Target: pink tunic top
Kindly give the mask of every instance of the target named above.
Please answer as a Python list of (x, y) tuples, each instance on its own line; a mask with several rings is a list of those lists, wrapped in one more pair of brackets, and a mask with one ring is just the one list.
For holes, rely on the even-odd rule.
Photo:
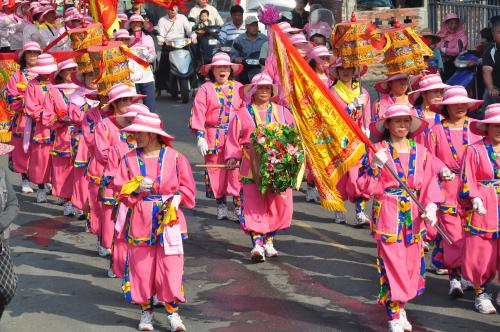
[[(337, 100), (340, 104), (347, 112), (353, 119), (360, 128), (364, 128), (364, 123), (368, 127), (371, 121), (370, 102), (370, 97), (368, 92), (362, 87), (362, 92), (366, 97), (366, 99), (363, 112), (359, 112), (359, 114), (351, 114), (351, 110), (348, 110), (348, 105), (339, 95), (335, 89), (335, 85), (331, 90), (332, 94)], [(364, 115), (364, 121), (363, 118), (363, 113)]]
[(37, 143), (51, 143), (51, 129), (42, 123), (42, 115), (45, 109), (44, 104), (45, 95), (46, 95), (51, 87), (50, 83), (42, 82), (37, 78), (30, 81), (27, 88), (25, 98), (26, 114), (30, 116), (34, 123), (34, 128), (32, 142)]
[(95, 136), (95, 130), (96, 124), (100, 122), (104, 117), (101, 113), (99, 107), (95, 107), (86, 112), (86, 115), (82, 124), (82, 131), (85, 142), (88, 148), (89, 156), (89, 161), (87, 171), (87, 177), (90, 182), (98, 185), (100, 184), (105, 164), (100, 162), (95, 156), (96, 155)]
[[(134, 211), (128, 215), (127, 240), (133, 245), (141, 246), (154, 245), (163, 237), (156, 235), (159, 225), (158, 214), (162, 201), (161, 195), (173, 195), (180, 192), (181, 202), (186, 208), (193, 208), (195, 204), (195, 198), (196, 188), (190, 163), (184, 156), (172, 148), (164, 146), (160, 153), (160, 157), (146, 158), (142, 156), (142, 149), (129, 152), (125, 155), (120, 164), (114, 180), (115, 187), (120, 188), (136, 176), (144, 176), (154, 180), (152, 192), (135, 193), (123, 199), (123, 203)], [(183, 237), (187, 237), (187, 223), (180, 207), (177, 212), (179, 223)]]
[[(372, 235), (377, 240), (388, 243), (399, 242), (414, 243), (419, 241), (425, 234), (426, 227), (415, 204), (404, 194), (397, 181), (385, 167), (381, 169), (373, 169), (367, 166), (357, 181), (359, 188), (368, 195), (374, 195), (373, 212), (373, 218), (371, 226)], [(405, 174), (408, 178), (407, 183), (408, 187), (416, 192), (421, 203), (425, 206), (430, 202), (441, 203), (444, 199), (439, 186), (434, 164), (435, 159), (424, 146), (417, 143), (415, 147), (415, 154), (412, 154), (413, 163), (412, 174), (409, 173), (409, 154), (400, 153), (399, 158)], [(410, 206), (411, 223), (405, 223), (405, 213), (400, 206)], [(397, 170), (396, 163), (388, 151), (388, 164)], [(377, 149), (387, 148), (387, 142), (383, 141), (375, 145)], [(367, 165), (369, 165), (374, 153), (370, 152)], [(408, 204), (400, 204), (404, 202)]]
[(471, 234), (480, 236), (484, 238), (500, 238), (500, 217), (499, 219), (500, 207), (499, 201), (500, 193), (500, 164), (498, 160), (493, 161), (489, 154), (494, 154), (493, 149), (486, 138), (468, 146), (466, 151), (461, 171), (460, 198), (465, 200), (463, 204), (470, 208), (472, 205), (471, 200), (477, 197), (481, 198), (487, 211), (486, 215), (482, 216), (470, 209), (467, 211), (465, 230)]
[(10, 78), (6, 87), (6, 91), (7, 101), (10, 105), (12, 111), (15, 113), (12, 122), (12, 134), (16, 137), (22, 137), (24, 133), (24, 130), (27, 118), (26, 114), (24, 114), (24, 100), (26, 89), (28, 82), (36, 77), (36, 75), (30, 75), (26, 69), (17, 72), (13, 74)]

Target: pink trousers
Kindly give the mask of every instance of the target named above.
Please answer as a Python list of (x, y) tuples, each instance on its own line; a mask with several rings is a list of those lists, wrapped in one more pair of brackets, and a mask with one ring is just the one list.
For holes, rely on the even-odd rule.
[(71, 201), (74, 207), (83, 211), (86, 209), (86, 204), (89, 197), (89, 183), (85, 176), (85, 172), (86, 172), (85, 168), (78, 168), (74, 167), (73, 170), (73, 191)]
[(72, 158), (68, 157), (52, 156), (52, 174), (51, 178), (52, 182), (52, 196), (59, 197), (70, 201), (72, 195), (73, 189), (73, 169), (71, 159)]
[(29, 161), (29, 154), (24, 152), (23, 147), (23, 137), (18, 137), (12, 136), (11, 143), (14, 147), (14, 150), (10, 154), (12, 164), (12, 168), (15, 173), (27, 173), (28, 169)]
[(88, 190), (89, 194), (90, 219), (90, 228), (92, 233), (96, 235), (100, 240), (100, 222), (99, 217), (100, 213), (98, 201), (99, 195), (99, 186), (93, 183), (89, 182)]
[(112, 252), (111, 256), (112, 264), (112, 269), (115, 275), (119, 278), (123, 278), (125, 271), (125, 265), (127, 257), (128, 242), (125, 237), (125, 229), (120, 232), (115, 231), (115, 236), (113, 242)]
[(452, 244), (448, 244), (448, 242), (443, 239), (443, 260), (444, 266), (448, 269), (459, 268), (462, 264), (462, 260), (464, 241), (464, 237), (463, 224), (462, 220), (459, 216), (455, 216), (447, 214), (439, 214), (439, 221), (441, 226), (446, 234), (451, 238)]
[(100, 242), (102, 247), (109, 249), (112, 247), (113, 239), (115, 231), (115, 226), (114, 222), (112, 218), (113, 214), (114, 206), (104, 204), (101, 202), (96, 203), (99, 207), (100, 234)]
[(183, 292), (182, 281), (184, 265), (184, 255), (165, 255), (163, 247), (158, 244), (157, 245), (140, 247), (128, 245), (128, 268), (132, 301), (136, 303), (146, 303), (156, 294), (159, 301), (164, 302), (171, 302), (176, 301), (181, 302), (185, 302), (185, 298)]
[(500, 239), (489, 239), (474, 235), (466, 232), (465, 237), (464, 252), (462, 266), (462, 275), (468, 280), (472, 282), (475, 287), (481, 286), (490, 282), (494, 279), (496, 274), (498, 273), (500, 282)]
[(397, 243), (386, 243), (381, 241), (377, 241), (378, 259), (378, 264), (381, 281), (381, 284), (385, 279), (388, 284), (390, 291), (390, 297), (388, 300), (406, 303), (423, 292), (425, 287), (425, 281), (424, 277), (425, 271), (425, 263), (423, 257), (422, 242), (411, 244), (407, 244), (403, 242)]
[[(209, 168), (208, 173), (210, 184), (211, 189), (216, 199), (221, 198), (227, 195), (239, 196), (240, 192), (241, 186), (239, 178), (239, 169), (230, 170), (221, 168)], [(224, 151), (223, 149), (216, 155), (209, 155), (205, 156), (205, 164), (225, 164), (224, 155)]]
[(51, 179), (51, 157), (50, 153), (51, 147), (51, 143), (44, 143), (40, 144), (31, 142), (30, 144), (29, 153), (30, 154), (28, 170), (28, 177), (31, 182), (35, 184), (43, 184), (50, 183)]

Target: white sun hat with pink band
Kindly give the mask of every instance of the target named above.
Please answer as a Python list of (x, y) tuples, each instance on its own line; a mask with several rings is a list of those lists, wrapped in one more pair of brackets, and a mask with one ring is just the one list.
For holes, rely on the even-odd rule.
[(119, 99), (126, 98), (132, 98), (132, 103), (135, 103), (145, 97), (145, 95), (139, 94), (138, 94), (128, 85), (123, 83), (119, 83), (111, 87), (108, 92), (108, 99), (109, 97), (107, 104), (109, 105)]
[(131, 105), (126, 108), (126, 113), (119, 115), (116, 116), (116, 118), (124, 118), (135, 117), (140, 114), (144, 115), (145, 114), (151, 114), (150, 110), (149, 109), (146, 105), (138, 103), (136, 103)]
[(397, 73), (399, 74), (388, 75), (384, 80), (377, 82), (374, 86), (375, 88), (379, 93), (386, 94), (390, 93), (390, 89), (389, 82), (402, 79), (406, 79), (411, 84), (412, 77), (410, 75), (403, 73)]
[(128, 16), (124, 13), (119, 13), (118, 15), (117, 13), (117, 18), (122, 22), (127, 22), (128, 20)]
[(238, 75), (243, 69), (243, 65), (234, 63), (232, 63), (228, 54), (223, 52), (219, 52), (215, 54), (214, 54), (212, 58), (212, 62), (210, 64), (206, 64), (200, 67), (200, 72), (203, 76), (207, 77), (210, 70), (215, 66), (230, 66), (233, 72), (233, 75)]
[(29, 69), (29, 71), (35, 74), (42, 75), (49, 75), (53, 73), (58, 70), (57, 64), (53, 56), (49, 54), (45, 53), (38, 55), (37, 61), (35, 66)]
[(412, 120), (409, 130), (409, 138), (414, 137), (424, 131), (428, 127), (428, 123), (423, 119), (419, 118), (415, 111), (406, 104), (394, 104), (387, 107), (386, 111), (383, 117), (376, 121), (370, 124), (370, 132), (378, 138), (382, 139), (384, 137), (385, 129), (385, 123), (387, 119), (392, 118), (404, 116), (410, 116)]
[(126, 29), (130, 29), (130, 27), (131, 23), (136, 22), (140, 22), (143, 24), (144, 28), (147, 32), (151, 32), (152, 31), (154, 26), (153, 25), (151, 22), (145, 20), (142, 15), (137, 14), (133, 14), (125, 23), (125, 27)]
[(413, 105), (420, 96), (422, 92), (426, 91), (442, 89), (449, 87), (449, 85), (443, 83), (441, 76), (438, 74), (430, 74), (422, 77), (416, 82), (417, 88), (409, 93), (409, 101)]
[(18, 57), (19, 59), (23, 56), (24, 52), (29, 51), (34, 51), (42, 53), (42, 50), (39, 44), (39, 43), (32, 41), (25, 43), (23, 49), (19, 51)]
[(319, 62), (320, 57), (326, 56), (331, 57), (332, 57), (332, 55), (328, 49), (324, 46), (323, 45), (319, 45), (312, 48), (308, 51), (307, 56), (308, 60), (314, 59), (315, 61)]
[(127, 38), (125, 39), (130, 39), (133, 37), (129, 34), (128, 30), (124, 29), (119, 29), (118, 31), (114, 33), (113, 37), (115, 40), (118, 39), (122, 39)]
[(153, 133), (159, 135), (166, 144), (170, 146), (170, 142), (174, 140), (174, 137), (166, 133), (163, 129), (162, 121), (157, 114), (153, 113), (147, 114), (138, 114), (134, 119), (131, 125), (127, 126), (122, 130), (131, 133), (144, 132), (149, 133)]
[(5, 154), (9, 153), (14, 150), (14, 146), (9, 144), (1, 143), (0, 144), (0, 156)]
[(483, 100), (480, 100), (469, 98), (467, 91), (463, 86), (450, 86), (445, 89), (444, 95), (442, 101), (433, 105), (432, 106), (432, 110), (437, 113), (441, 113), (445, 106), (450, 105), (463, 104), (467, 104), (468, 111), (476, 110), (478, 108), (483, 104)]
[(302, 29), (292, 27), (289, 22), (282, 22), (278, 23), (278, 26), (284, 33), (289, 34), (297, 33), (302, 31)]
[[(332, 77), (333, 79), (337, 79), (339, 78), (337, 68), (339, 68), (343, 67), (343, 62), (341, 57), (337, 57), (331, 64), (329, 68), (329, 73)], [(356, 77), (360, 77), (364, 76), (367, 72), (368, 68), (365, 64), (363, 67), (359, 68), (355, 68), (356, 70), (354, 76)]]
[(259, 73), (254, 76), (250, 84), (247, 84), (241, 87), (239, 92), (241, 97), (248, 95), (252, 95), (255, 93), (257, 86), (262, 85), (268, 85), (272, 86), (272, 96), (277, 96), (279, 91), (279, 89), (278, 85), (274, 83), (271, 77), (266, 73)]
[(54, 73), (54, 77), (56, 77), (61, 71), (66, 69), (77, 68), (77, 64), (73, 59), (69, 59), (61, 62), (57, 64), (57, 69)]
[(290, 42), (295, 46), (304, 46), (311, 47), (311, 45), (310, 43), (303, 34), (299, 33), (298, 33), (289, 37)]
[(492, 104), (486, 107), (484, 116), (484, 120), (471, 119), (470, 130), (475, 134), (482, 136), (487, 136), (487, 124), (500, 124), (500, 103), (495, 103), (497, 104)]

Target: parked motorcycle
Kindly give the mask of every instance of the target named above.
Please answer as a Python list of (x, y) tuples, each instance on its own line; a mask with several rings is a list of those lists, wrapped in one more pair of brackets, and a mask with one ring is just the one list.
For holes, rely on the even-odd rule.
[(165, 41), (169, 51), (170, 70), (169, 77), (169, 91), (175, 99), (180, 94), (182, 103), (187, 103), (189, 100), (189, 96), (192, 88), (197, 86), (196, 79), (196, 74), (193, 62), (193, 56), (190, 47), (191, 40), (187, 38), (179, 37)]

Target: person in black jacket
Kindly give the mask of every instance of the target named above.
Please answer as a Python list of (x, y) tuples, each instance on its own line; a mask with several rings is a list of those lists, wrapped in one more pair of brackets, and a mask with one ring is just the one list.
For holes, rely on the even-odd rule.
[(295, 28), (303, 29), (306, 23), (307, 25), (308, 22), (310, 13), (309, 12), (305, 10), (305, 5), (308, 3), (304, 0), (297, 0), (296, 3), (296, 7), (291, 11), (292, 15), (292, 21), (291, 26)]

